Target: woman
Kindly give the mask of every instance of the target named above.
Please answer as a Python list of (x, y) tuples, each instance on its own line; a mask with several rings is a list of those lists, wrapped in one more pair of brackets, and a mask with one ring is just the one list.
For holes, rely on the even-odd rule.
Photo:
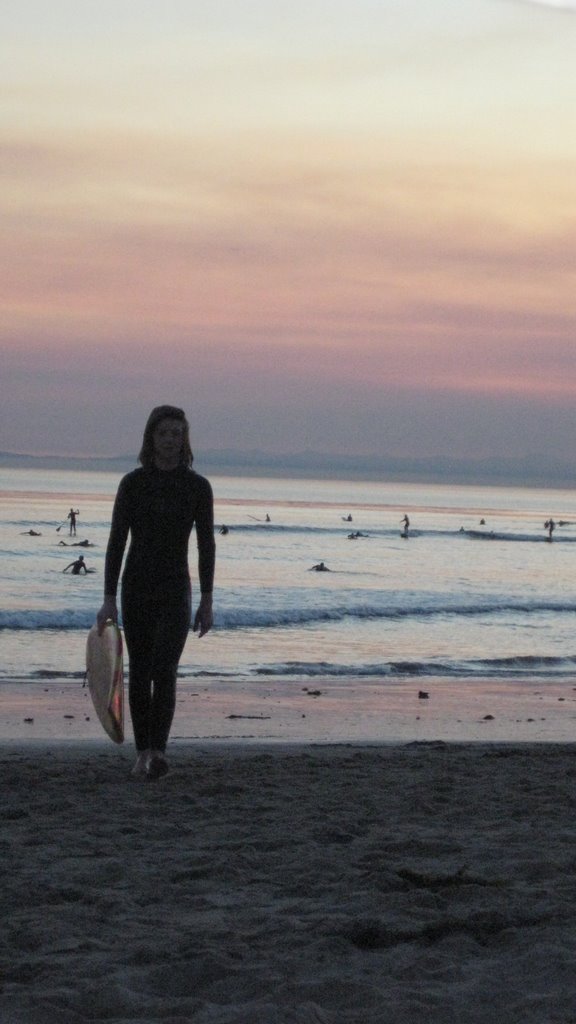
[(118, 621), (116, 595), (127, 539), (130, 532), (130, 543), (122, 579), (122, 617), (129, 661), (129, 702), (137, 755), (133, 773), (157, 779), (168, 772), (165, 752), (175, 708), (177, 670), (191, 624), (191, 587), (188, 566), (188, 542), (193, 525), (196, 529), (201, 597), (192, 627), (202, 638), (213, 625), (212, 598), (215, 557), (212, 490), (208, 481), (193, 471), (188, 422), (182, 409), (163, 405), (152, 410), (145, 428), (139, 461), (142, 465), (122, 478), (115, 501), (105, 564), (105, 592), (103, 604), (96, 618), (101, 633), (107, 620)]

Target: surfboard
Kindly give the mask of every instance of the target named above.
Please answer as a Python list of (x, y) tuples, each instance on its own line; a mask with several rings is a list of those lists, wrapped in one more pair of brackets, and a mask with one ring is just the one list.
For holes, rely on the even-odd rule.
[(96, 623), (89, 632), (86, 647), (86, 678), (94, 708), (103, 727), (110, 738), (117, 743), (122, 743), (124, 739), (124, 696), (123, 673), (123, 646), (121, 633), (117, 625), (110, 621), (99, 636)]

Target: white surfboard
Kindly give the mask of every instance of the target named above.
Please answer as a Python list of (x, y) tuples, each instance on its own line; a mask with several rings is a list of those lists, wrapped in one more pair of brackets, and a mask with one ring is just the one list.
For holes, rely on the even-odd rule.
[(100, 721), (106, 732), (115, 743), (122, 743), (124, 739), (124, 696), (123, 673), (123, 652), (122, 635), (117, 625), (111, 621), (106, 623), (103, 632), (99, 636), (97, 625), (93, 626), (88, 635), (86, 647), (86, 676), (93, 705)]

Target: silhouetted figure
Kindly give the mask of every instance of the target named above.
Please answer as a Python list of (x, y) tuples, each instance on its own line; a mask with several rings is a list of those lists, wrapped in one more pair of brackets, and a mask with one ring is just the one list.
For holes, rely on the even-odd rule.
[[(176, 705), (177, 670), (191, 627), (202, 638), (213, 626), (213, 585), (215, 548), (212, 488), (207, 479), (194, 472), (188, 420), (183, 410), (170, 404), (154, 407), (146, 423), (138, 459), (141, 465), (121, 478), (115, 501), (105, 560), (103, 603), (96, 616), (100, 635), (109, 621), (118, 622), (117, 592), (125, 550), (129, 543), (122, 579), (122, 616), (129, 666), (129, 704), (137, 755), (133, 774), (153, 780), (165, 776), (169, 770), (165, 755)], [(196, 536), (200, 600), (195, 614), (192, 610), (188, 555), (189, 539), (194, 528)]]
[(71, 508), (66, 518), (70, 521), (69, 532), (69, 536), (76, 535), (76, 530), (77, 518), (79, 514), (79, 510)]
[(77, 560), (71, 563), (65, 568), (61, 572), (66, 573), (70, 568), (73, 575), (78, 575), (81, 571), (88, 572), (88, 570), (85, 564), (83, 555), (80, 555)]
[(323, 561), (312, 566), (309, 571), (314, 571), (321, 572), (330, 571)]
[(548, 537), (549, 541), (552, 541), (552, 537), (554, 529), (555, 529), (556, 525), (555, 521), (551, 518), (544, 523), (544, 527), (548, 532)]

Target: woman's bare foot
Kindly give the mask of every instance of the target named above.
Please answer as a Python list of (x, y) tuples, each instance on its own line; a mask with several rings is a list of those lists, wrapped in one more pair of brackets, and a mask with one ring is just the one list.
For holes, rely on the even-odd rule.
[(146, 773), (148, 779), (155, 780), (165, 776), (170, 771), (163, 751), (151, 750)]
[(151, 754), (151, 750), (146, 750), (138, 753), (136, 761), (132, 769), (132, 775), (137, 776), (144, 776), (147, 774), (149, 762)]

